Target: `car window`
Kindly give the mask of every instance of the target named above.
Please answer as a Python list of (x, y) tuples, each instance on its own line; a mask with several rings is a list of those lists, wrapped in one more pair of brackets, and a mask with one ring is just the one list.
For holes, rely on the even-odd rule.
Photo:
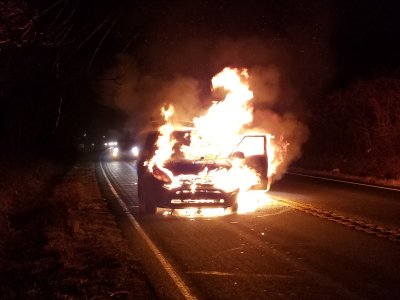
[(243, 153), (245, 157), (257, 155), (264, 155), (266, 151), (265, 138), (265, 136), (260, 135), (257, 135), (253, 136), (245, 136), (241, 141), (234, 151), (237, 152), (241, 152)]

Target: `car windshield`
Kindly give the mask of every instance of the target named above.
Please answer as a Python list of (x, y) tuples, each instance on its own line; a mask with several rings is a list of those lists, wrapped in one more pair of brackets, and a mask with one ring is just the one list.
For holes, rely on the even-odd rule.
[[(216, 147), (212, 147), (203, 139), (191, 128), (184, 128), (186, 129), (176, 130), (171, 133), (170, 141), (173, 141), (172, 146), (172, 152), (171, 159), (174, 160), (216, 160), (228, 158), (232, 151), (236, 147), (238, 140), (234, 143), (229, 144), (224, 140), (222, 144), (224, 147), (220, 149)], [(155, 154), (157, 147), (157, 141), (160, 135), (159, 131), (153, 131), (148, 134), (144, 146), (147, 159), (151, 158)]]
[(171, 135), (171, 140), (174, 140), (175, 142), (172, 148), (173, 152), (172, 156), (170, 157), (173, 159), (185, 159), (185, 155), (183, 151), (182, 151), (184, 146), (190, 146), (191, 140), (191, 131), (174, 131)]
[(172, 149), (173, 154), (171, 155), (171, 159), (201, 160), (218, 160), (223, 158), (227, 158), (228, 155), (222, 155), (220, 151), (215, 151), (219, 148), (211, 147), (209, 143), (196, 133), (196, 131), (189, 129), (191, 130), (183, 130), (175, 131), (171, 134), (171, 138), (174, 142)]

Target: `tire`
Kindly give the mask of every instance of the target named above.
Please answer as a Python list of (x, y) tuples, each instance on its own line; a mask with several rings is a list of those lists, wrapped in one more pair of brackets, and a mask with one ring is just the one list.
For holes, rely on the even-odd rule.
[(154, 202), (151, 196), (146, 191), (145, 196), (146, 194), (145, 201), (145, 214), (154, 215), (156, 213), (157, 209), (157, 207)]
[(238, 209), (238, 203), (236, 199), (231, 207), (232, 214), (233, 213), (237, 213)]
[(141, 186), (139, 188), (138, 186), (139, 202), (139, 212), (140, 214), (149, 215), (153, 215), (157, 212), (157, 208), (153, 200), (152, 196), (145, 187)]
[(231, 208), (232, 213), (237, 213), (238, 209), (238, 195), (235, 195), (233, 198), (233, 200)]
[(138, 208), (139, 214), (145, 214), (145, 205), (143, 197), (143, 193), (142, 190), (143, 190), (141, 182), (139, 180), (138, 185)]

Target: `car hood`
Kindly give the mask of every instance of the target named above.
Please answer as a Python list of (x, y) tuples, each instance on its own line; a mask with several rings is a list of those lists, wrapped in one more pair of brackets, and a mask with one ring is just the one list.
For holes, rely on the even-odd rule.
[(196, 175), (205, 170), (206, 169), (209, 171), (223, 168), (226, 169), (230, 169), (232, 165), (229, 160), (223, 159), (214, 160), (204, 159), (197, 160), (179, 159), (171, 159), (165, 163), (164, 167), (168, 169), (172, 172), (174, 176), (183, 175), (187, 175), (191, 174)]

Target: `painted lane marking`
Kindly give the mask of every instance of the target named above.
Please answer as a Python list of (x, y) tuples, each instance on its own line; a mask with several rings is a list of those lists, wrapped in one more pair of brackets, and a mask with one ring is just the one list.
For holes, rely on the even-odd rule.
[(399, 243), (400, 241), (400, 228), (392, 227), (394, 228), (387, 228), (389, 227), (374, 224), (358, 219), (350, 217), (343, 216), (332, 212), (317, 208), (309, 204), (303, 204), (293, 201), (287, 200), (280, 198), (274, 196), (273, 198), (277, 201), (281, 203), (285, 206), (298, 210), (307, 214), (310, 214), (316, 217), (334, 222), (345, 226), (351, 228), (371, 234), (375, 235), (378, 237), (388, 239), (391, 241)]
[(291, 172), (287, 172), (288, 174), (306, 177), (320, 179), (330, 181), (338, 182), (343, 183), (356, 185), (363, 186), (380, 189), (388, 190), (393, 191), (400, 192), (400, 189), (385, 187), (367, 184), (354, 182), (350, 181), (346, 181), (342, 180), (329, 178), (316, 176), (314, 175), (309, 175), (298, 173)]
[(126, 215), (133, 226), (144, 240), (150, 249), (156, 257), (182, 294), (185, 299), (190, 299), (192, 300), (197, 299), (191, 292), (189, 288), (175, 270), (165, 257), (150, 238), (145, 232), (137, 221), (131, 213), (126, 205), (120, 197), (107, 176), (104, 170), (102, 163), (99, 163), (104, 177), (111, 191), (117, 200), (123, 211)]
[(189, 271), (188, 274), (209, 275), (220, 276), (241, 277), (247, 277), (245, 278), (252, 277), (259, 277), (273, 279), (271, 278), (289, 279), (293, 279), (296, 277), (295, 276), (280, 274), (272, 274), (252, 273), (230, 273), (226, 272), (210, 271)]

